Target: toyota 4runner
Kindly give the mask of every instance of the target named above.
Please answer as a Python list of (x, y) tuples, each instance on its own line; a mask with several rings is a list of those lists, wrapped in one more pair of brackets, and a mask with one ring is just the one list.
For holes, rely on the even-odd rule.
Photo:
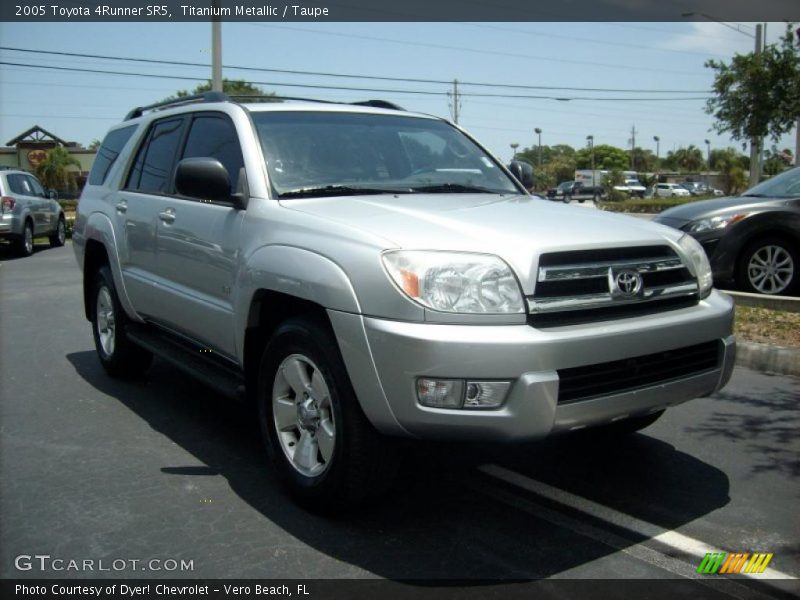
[(735, 361), (732, 300), (714, 290), (708, 261), (698, 242), (679, 231), (635, 219), (549, 203), (527, 193), (533, 173), (517, 162), (506, 168), (462, 129), (440, 118), (406, 112), (382, 100), (349, 105), (306, 101), (237, 102), (217, 92), (134, 109), (104, 140), (79, 203), (73, 238), (77, 259), (83, 270), (84, 303), (100, 362), (110, 375), (124, 377), (143, 373), (155, 354), (206, 383), (220, 394), (254, 403), (269, 455), (293, 496), (313, 507), (349, 506), (379, 490), (397, 454), (391, 438), (491, 440), (530, 440), (593, 426), (623, 434), (654, 423), (666, 408), (717, 391), (728, 381)]

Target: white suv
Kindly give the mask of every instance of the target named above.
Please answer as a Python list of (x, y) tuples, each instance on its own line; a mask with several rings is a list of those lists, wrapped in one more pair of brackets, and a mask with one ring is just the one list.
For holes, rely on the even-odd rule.
[(692, 194), (684, 187), (674, 183), (657, 183), (654, 189), (654, 195), (657, 197), (688, 197)]

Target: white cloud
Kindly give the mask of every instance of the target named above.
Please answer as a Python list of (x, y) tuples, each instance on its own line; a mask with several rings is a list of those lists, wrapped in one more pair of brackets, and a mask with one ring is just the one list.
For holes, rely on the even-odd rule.
[[(729, 23), (729, 27), (720, 23), (705, 21), (689, 22), (689, 31), (678, 35), (673, 38), (662, 43), (657, 46), (663, 49), (703, 52), (707, 52), (711, 55), (725, 57), (738, 53), (742, 54), (752, 52), (754, 47), (755, 24), (743, 24)], [(782, 36), (785, 29), (785, 23), (767, 23), (767, 37), (768, 43), (774, 43)], [(742, 33), (738, 33), (730, 27), (739, 27)]]

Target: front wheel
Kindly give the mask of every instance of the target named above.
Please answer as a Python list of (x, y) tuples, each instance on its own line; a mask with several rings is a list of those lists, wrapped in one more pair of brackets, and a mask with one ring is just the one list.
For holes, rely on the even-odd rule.
[(259, 418), (263, 437), (271, 460), (290, 493), (300, 504), (319, 512), (335, 512), (354, 507), (383, 491), (395, 472), (396, 460), (389, 442), (376, 431), (363, 413), (353, 390), (334, 336), (327, 323), (311, 318), (292, 318), (280, 326), (268, 344), (261, 362), (258, 391)]
[(800, 259), (796, 246), (786, 239), (779, 238), (759, 240), (747, 246), (740, 258), (737, 268), (737, 281), (745, 291), (764, 294), (777, 295), (793, 293), (800, 285), (797, 271), (800, 266)]
[(64, 245), (66, 240), (66, 228), (64, 216), (60, 216), (58, 222), (57, 227), (55, 232), (51, 235), (49, 239), (51, 247), (60, 247)]

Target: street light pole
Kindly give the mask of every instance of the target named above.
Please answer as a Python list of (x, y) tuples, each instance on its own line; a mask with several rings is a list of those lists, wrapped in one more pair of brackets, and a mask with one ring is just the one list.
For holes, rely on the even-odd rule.
[(593, 143), (594, 139), (593, 135), (588, 135), (586, 139), (589, 142), (591, 154), (592, 181), (592, 187), (596, 187), (595, 176), (595, 160)]
[[(751, 139), (750, 158), (750, 187), (755, 186), (760, 181), (760, 140), (757, 136)], [(762, 48), (762, 23), (756, 24), (755, 43), (755, 53), (756, 57), (761, 54)]]
[(707, 147), (707, 164), (706, 185), (710, 187), (710, 173), (711, 169), (710, 156), (710, 142), (707, 138), (704, 141)]
[(511, 147), (513, 152), (512, 159), (511, 158), (512, 161), (516, 159), (516, 153), (517, 149), (519, 146), (519, 144), (515, 142), (516, 143), (511, 143), (510, 146)]
[(541, 173), (542, 165), (542, 154), (541, 137), (542, 129), (537, 127), (537, 128), (533, 129), (538, 136), (538, 156), (539, 170)]
[[(221, 21), (219, 17), (212, 17), (212, 74), (211, 87), (212, 91), (223, 92), (222, 75), (222, 50), (221, 27)], [(214, 0), (213, 5), (215, 8), (219, 8), (219, 0)]]
[(659, 158), (660, 150), (660, 136), (653, 136), (653, 139), (656, 143), (657, 148), (656, 151), (656, 182), (657, 184), (659, 179), (660, 173), (660, 156)]

